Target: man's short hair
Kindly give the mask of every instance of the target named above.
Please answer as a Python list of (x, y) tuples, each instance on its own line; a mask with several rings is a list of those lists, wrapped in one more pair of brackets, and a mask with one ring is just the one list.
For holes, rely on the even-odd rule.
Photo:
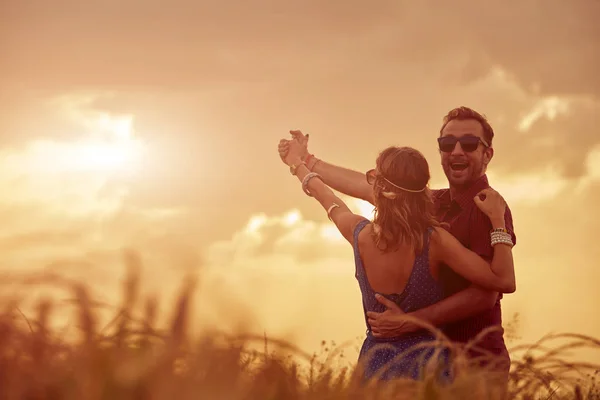
[(440, 136), (443, 130), (448, 123), (453, 120), (467, 120), (472, 119), (478, 121), (482, 125), (485, 139), (491, 147), (494, 136), (494, 132), (493, 129), (484, 115), (468, 107), (462, 106), (461, 107), (455, 108), (449, 111), (443, 119), (443, 124), (440, 130)]

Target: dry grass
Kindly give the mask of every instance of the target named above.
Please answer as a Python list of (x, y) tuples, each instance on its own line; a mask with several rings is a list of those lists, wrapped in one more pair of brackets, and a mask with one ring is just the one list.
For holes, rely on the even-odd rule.
[[(97, 320), (96, 308), (83, 285), (67, 282), (76, 299), (80, 336), (74, 341), (68, 341), (49, 329), (53, 305), (47, 301), (40, 302), (37, 314), (31, 320), (20, 312), (16, 302), (5, 304), (0, 316), (0, 399), (69, 399), (78, 400), (115, 399), (245, 399), (459, 399), (495, 399), (501, 396), (491, 382), (487, 371), (464, 365), (451, 386), (441, 387), (428, 377), (423, 382), (399, 381), (386, 384), (360, 385), (351, 361), (343, 358), (343, 346), (329, 349), (324, 342), (322, 355), (308, 355), (286, 342), (248, 335), (205, 334), (194, 340), (188, 336), (189, 306), (193, 285), (188, 284), (181, 291), (168, 329), (162, 332), (156, 328), (157, 302), (148, 300), (141, 318), (134, 318), (134, 308), (137, 298), (139, 280), (133, 273), (126, 282), (122, 307), (110, 324), (100, 329)], [(600, 399), (600, 386), (595, 382), (600, 368), (596, 365), (567, 361), (564, 352), (576, 348), (600, 349), (600, 340), (578, 335), (557, 335), (547, 337), (533, 346), (515, 348), (511, 354), (522, 354), (521, 361), (514, 359), (509, 384), (509, 397), (519, 399)]]

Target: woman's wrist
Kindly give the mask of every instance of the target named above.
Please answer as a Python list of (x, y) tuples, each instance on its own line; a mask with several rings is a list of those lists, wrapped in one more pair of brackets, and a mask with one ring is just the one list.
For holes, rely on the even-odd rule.
[(289, 166), (295, 165), (299, 165), (303, 163), (304, 162), (301, 157), (295, 157), (291, 159), (290, 158), (288, 165)]
[(505, 225), (505, 221), (504, 217), (496, 217), (491, 219), (490, 219), (493, 229), (506, 229)]
[(290, 159), (286, 164), (288, 165), (290, 172), (292, 175), (296, 175), (297, 171), (300, 166), (305, 165), (304, 161), (303, 161), (299, 158), (293, 157), (295, 158)]

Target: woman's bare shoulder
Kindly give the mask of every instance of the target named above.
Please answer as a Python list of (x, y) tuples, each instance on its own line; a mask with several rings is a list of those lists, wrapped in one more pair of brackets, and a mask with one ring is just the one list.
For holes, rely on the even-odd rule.
[(360, 223), (364, 222), (362, 221), (367, 221), (364, 225), (359, 234), (359, 241), (363, 238), (368, 238), (370, 239), (373, 228), (373, 224), (372, 222), (365, 219), (359, 222)]

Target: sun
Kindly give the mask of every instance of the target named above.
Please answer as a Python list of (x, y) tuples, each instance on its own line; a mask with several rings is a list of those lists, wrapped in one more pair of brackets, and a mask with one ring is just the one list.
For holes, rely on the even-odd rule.
[(125, 174), (137, 173), (141, 168), (142, 157), (145, 151), (145, 146), (142, 140), (136, 136), (134, 127), (135, 115), (127, 113), (116, 113), (98, 109), (95, 104), (98, 100), (114, 98), (114, 94), (106, 93), (80, 93), (60, 96), (49, 100), (49, 104), (57, 113), (75, 126), (76, 132), (69, 132), (72, 139), (68, 140), (52, 138), (40, 138), (30, 143), (30, 150), (28, 160), (30, 172), (39, 173), (43, 175), (51, 174), (64, 175), (87, 173), (95, 173), (101, 175), (116, 173)]
[(111, 215), (122, 207), (125, 200), (145, 177), (139, 175), (146, 169), (147, 144), (135, 133), (135, 115), (98, 109), (93, 102), (97, 97), (73, 96), (48, 100), (49, 107), (54, 113), (57, 125), (52, 127), (51, 132), (62, 132), (61, 136), (46, 133), (47, 126), (40, 125), (29, 140), (24, 141), (19, 147), (0, 147), (0, 184), (11, 187), (10, 203), (32, 206), (35, 212), (55, 214), (76, 218), (87, 216), (102, 217)]
[(46, 139), (40, 139), (31, 143), (26, 159), (28, 172), (38, 176), (79, 174), (84, 173), (109, 174), (115, 173), (126, 174), (134, 174), (140, 170), (144, 146), (143, 142), (134, 136), (133, 121), (133, 116), (113, 116), (106, 113), (102, 113), (95, 118), (86, 120), (85, 132), (74, 139), (67, 141), (61, 141)]
[(139, 170), (143, 148), (142, 142), (134, 137), (133, 116), (115, 117), (105, 114), (98, 119), (97, 126), (102, 134), (73, 143), (70, 147), (70, 154), (66, 155), (70, 168), (77, 170), (101, 171), (112, 172), (119, 171), (132, 173)]

